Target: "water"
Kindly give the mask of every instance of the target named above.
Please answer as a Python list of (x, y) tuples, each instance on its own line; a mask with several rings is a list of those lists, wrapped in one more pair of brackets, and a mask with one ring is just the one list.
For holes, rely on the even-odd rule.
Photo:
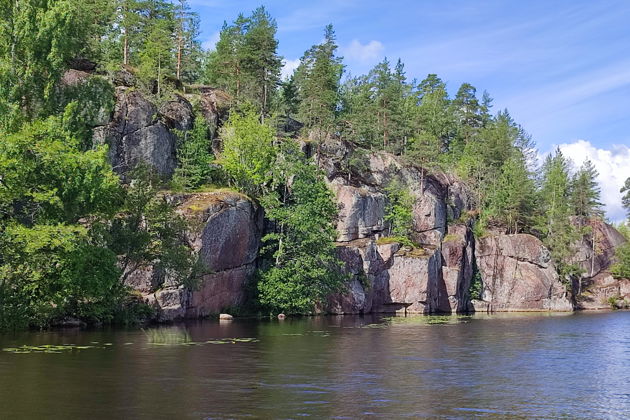
[[(563, 315), (522, 314), (466, 317), (417, 317), (388, 319), (380, 317), (323, 317), (266, 321), (236, 320), (230, 323), (207, 321), (143, 330), (58, 331), (0, 336), (0, 347), (18, 350), (0, 352), (0, 418), (92, 419), (109, 418), (437, 418), (453, 419), (490, 418), (627, 418), (630, 414), (630, 311)], [(35, 347), (54, 344), (62, 347)]]

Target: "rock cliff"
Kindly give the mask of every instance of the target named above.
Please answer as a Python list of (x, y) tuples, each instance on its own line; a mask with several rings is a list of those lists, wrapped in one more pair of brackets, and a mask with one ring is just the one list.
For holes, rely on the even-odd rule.
[(177, 211), (185, 215), (190, 222), (191, 228), (187, 236), (188, 243), (198, 257), (200, 269), (198, 286), (192, 289), (176, 284), (158, 273), (151, 267), (138, 270), (127, 278), (127, 284), (140, 291), (147, 301), (156, 308), (160, 320), (171, 320), (180, 318), (205, 316), (243, 305), (247, 299), (248, 285), (256, 268), (256, 263), (263, 224), (263, 216), (260, 207), (238, 192), (219, 192), (180, 194), (169, 197), (177, 206)]
[(496, 235), (480, 238), (476, 243), (475, 253), (477, 265), (481, 275), (482, 283), (482, 300), (473, 302), (475, 311), (573, 311), (573, 306), (566, 288), (561, 282), (551, 260), (550, 254), (539, 239), (531, 235), (525, 234), (514, 235)]
[[(469, 224), (461, 222), (448, 224), (448, 220), (459, 219), (465, 220), (470, 201), (465, 186), (455, 179), (443, 174), (437, 176), (431, 175), (393, 155), (383, 152), (364, 154), (360, 171), (346, 168), (346, 163), (355, 151), (352, 145), (331, 139), (324, 144), (320, 164), (326, 173), (331, 188), (334, 192), (340, 209), (337, 226), (339, 257), (345, 262), (351, 281), (348, 293), (331, 297), (327, 309), (331, 313), (403, 312), (409, 313), (464, 312), (469, 308), (469, 288), (473, 270), (472, 255), (474, 246)], [(386, 188), (394, 179), (409, 189), (413, 198), (412, 217), (413, 223), (411, 237), (418, 246), (410, 250), (386, 238), (389, 233), (385, 220)]]
[[(475, 240), (472, 231), (474, 215), (470, 194), (465, 184), (450, 174), (430, 174), (401, 158), (385, 152), (369, 153), (341, 140), (329, 139), (322, 146), (318, 160), (339, 206), (337, 252), (350, 278), (346, 293), (331, 296), (320, 310), (336, 314), (356, 314), (373, 312), (444, 313), (475, 311), (571, 311), (575, 303), (558, 277), (547, 250), (537, 238), (527, 234), (509, 235), (497, 233)], [(192, 223), (187, 239), (203, 267), (198, 288), (192, 290), (175, 284), (148, 266), (128, 275), (126, 281), (157, 308), (161, 320), (205, 316), (243, 305), (248, 301), (248, 286), (257, 267), (257, 258), (264, 225), (262, 208), (237, 192), (217, 192), (173, 195), (169, 198)], [(133, 166), (140, 162), (148, 164), (167, 180), (174, 172), (177, 162), (176, 130), (190, 129), (194, 123), (193, 102), (197, 105), (210, 128), (214, 151), (220, 149), (220, 141), (215, 134), (226, 116), (229, 99), (223, 92), (207, 87), (197, 87), (196, 93), (180, 96), (156, 106), (133, 86), (133, 75), (121, 71), (116, 77), (116, 105), (109, 119), (105, 118), (94, 128), (94, 142), (108, 145), (112, 165), (124, 180)], [(578, 308), (591, 309), (606, 307), (609, 297), (630, 297), (630, 281), (614, 281), (607, 271), (614, 258), (614, 249), (624, 241), (619, 233), (603, 222), (577, 219), (573, 223), (591, 228), (576, 246), (575, 262), (584, 269), (583, 294), (576, 300)], [(411, 238), (417, 247), (406, 247), (392, 240), (385, 218), (387, 198), (386, 187), (395, 179), (407, 188), (413, 198)], [(471, 300), (470, 291), (475, 271), (481, 283), (481, 299)], [(77, 83), (84, 75), (68, 74), (68, 83)]]

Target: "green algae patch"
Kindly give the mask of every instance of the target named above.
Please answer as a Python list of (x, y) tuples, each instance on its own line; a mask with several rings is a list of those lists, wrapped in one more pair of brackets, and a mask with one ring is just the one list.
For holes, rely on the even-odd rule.
[(73, 344), (53, 345), (49, 344), (45, 345), (34, 346), (24, 345), (17, 347), (7, 347), (2, 349), (2, 351), (10, 353), (19, 354), (42, 353), (47, 353), (58, 354), (98, 348), (104, 348), (104, 347), (92, 345), (77, 345)]

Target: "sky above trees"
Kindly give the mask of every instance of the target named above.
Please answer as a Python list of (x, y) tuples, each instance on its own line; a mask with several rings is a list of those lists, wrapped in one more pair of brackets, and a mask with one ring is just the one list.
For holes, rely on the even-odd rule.
[(278, 23), (279, 52), (286, 60), (284, 75), (295, 68), (306, 46), (321, 41), (323, 28), (330, 22), (334, 25), (346, 69), (354, 75), (365, 73), (385, 56), (394, 61), (399, 57), (403, 60), (408, 78), (422, 79), (429, 73), (437, 73), (446, 83), (452, 96), (463, 81), (488, 91), (494, 99), (494, 111), (508, 107), (512, 116), (529, 131), (543, 154), (559, 146), (579, 165), (588, 156), (599, 170), (603, 196), (609, 217), (615, 221), (623, 218), (618, 190), (630, 173), (630, 54), (630, 32), (627, 23), (630, 18), (630, 3), (624, 0), (588, 1), (563, 0), (551, 2), (539, 0), (525, 2), (490, 0), (473, 2), (457, 0), (447, 2), (402, 0), (387, 2), (367, 0), (320, 0), (305, 2), (286, 0), (259, 1), (191, 0), (192, 7), (201, 17), (201, 37), (207, 48), (213, 48), (224, 20), (232, 21), (239, 12), (249, 13), (262, 3)]

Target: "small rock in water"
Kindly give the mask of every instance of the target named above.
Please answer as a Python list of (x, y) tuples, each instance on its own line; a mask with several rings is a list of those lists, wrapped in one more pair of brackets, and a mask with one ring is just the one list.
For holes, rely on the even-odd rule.
[(233, 316), (229, 314), (220, 314), (219, 317), (220, 320), (232, 320), (233, 318)]
[(278, 319), (280, 320), (284, 320), (286, 317), (286, 315), (281, 313), (281, 314), (278, 315)]

